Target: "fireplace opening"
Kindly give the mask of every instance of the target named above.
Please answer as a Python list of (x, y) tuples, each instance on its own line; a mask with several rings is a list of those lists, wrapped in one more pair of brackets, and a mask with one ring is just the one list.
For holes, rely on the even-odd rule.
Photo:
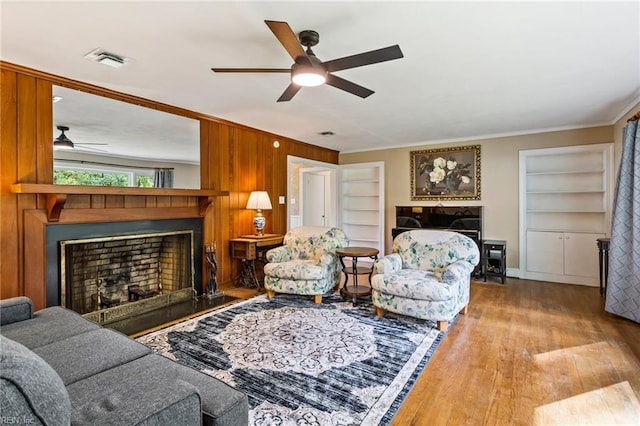
[(131, 315), (132, 311), (139, 313), (154, 309), (170, 303), (175, 303), (190, 299), (195, 294), (193, 278), (193, 231), (168, 232), (69, 240), (60, 241), (61, 304), (100, 323), (116, 320)]
[(77, 312), (89, 319), (105, 325), (123, 323), (147, 313), (169, 311), (175, 306), (191, 303), (202, 292), (202, 258), (203, 223), (202, 218), (182, 218), (178, 219), (144, 220), (121, 222), (100, 222), (47, 225), (46, 230), (46, 294), (47, 306), (64, 306)]

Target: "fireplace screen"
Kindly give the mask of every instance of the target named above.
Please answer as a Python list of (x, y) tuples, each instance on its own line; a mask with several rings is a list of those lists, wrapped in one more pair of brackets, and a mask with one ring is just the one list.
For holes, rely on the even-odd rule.
[(193, 263), (193, 231), (179, 231), (160, 233), (118, 236), (60, 241), (61, 265), (61, 301), (64, 306), (101, 323), (119, 319), (166, 305), (191, 298), (194, 292)]

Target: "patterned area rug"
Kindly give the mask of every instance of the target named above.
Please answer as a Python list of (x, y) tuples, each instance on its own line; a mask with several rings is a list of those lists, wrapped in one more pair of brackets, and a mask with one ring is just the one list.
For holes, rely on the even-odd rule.
[(362, 303), (355, 307), (338, 296), (325, 297), (323, 304), (315, 305), (310, 299), (298, 296), (279, 295), (270, 300), (262, 295), (206, 314), (136, 339), (162, 355), (215, 377), (246, 393), (249, 397), (251, 425), (364, 425), (389, 424), (420, 373), (443, 338), (434, 323), (388, 314), (382, 318), (376, 317), (370, 303)]

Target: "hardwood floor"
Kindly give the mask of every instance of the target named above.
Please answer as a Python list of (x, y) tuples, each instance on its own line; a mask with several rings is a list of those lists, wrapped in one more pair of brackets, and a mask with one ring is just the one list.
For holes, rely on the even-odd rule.
[(472, 282), (471, 300), (467, 314), (459, 317), (430, 361), (393, 421), (394, 426), (419, 425), (513, 425), (640, 424), (640, 325), (605, 313), (603, 307), (604, 301), (597, 288), (514, 279), (508, 279), (505, 285)]

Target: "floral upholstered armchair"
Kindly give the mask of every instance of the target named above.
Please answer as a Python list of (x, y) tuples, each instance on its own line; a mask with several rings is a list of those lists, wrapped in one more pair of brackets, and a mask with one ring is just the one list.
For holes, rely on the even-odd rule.
[(437, 322), (438, 330), (447, 330), (448, 323), (458, 312), (465, 313), (469, 302), (470, 282), (470, 274), (479, 262), (479, 250), (476, 244), (471, 238), (455, 232), (431, 230), (413, 230), (402, 233), (395, 238), (391, 254), (377, 260), (374, 266), (374, 275), (372, 279), (372, 299), (378, 316), (382, 316), (387, 311)]
[(264, 285), (269, 298), (274, 297), (275, 293), (283, 293), (305, 295), (313, 295), (315, 303), (321, 303), (323, 295), (333, 289), (340, 282), (341, 267), (338, 256), (334, 253), (334, 249), (348, 246), (348, 240), (344, 232), (338, 228), (304, 226), (291, 229), (284, 237), (283, 246), (269, 250), (266, 254), (267, 263), (264, 267)]

